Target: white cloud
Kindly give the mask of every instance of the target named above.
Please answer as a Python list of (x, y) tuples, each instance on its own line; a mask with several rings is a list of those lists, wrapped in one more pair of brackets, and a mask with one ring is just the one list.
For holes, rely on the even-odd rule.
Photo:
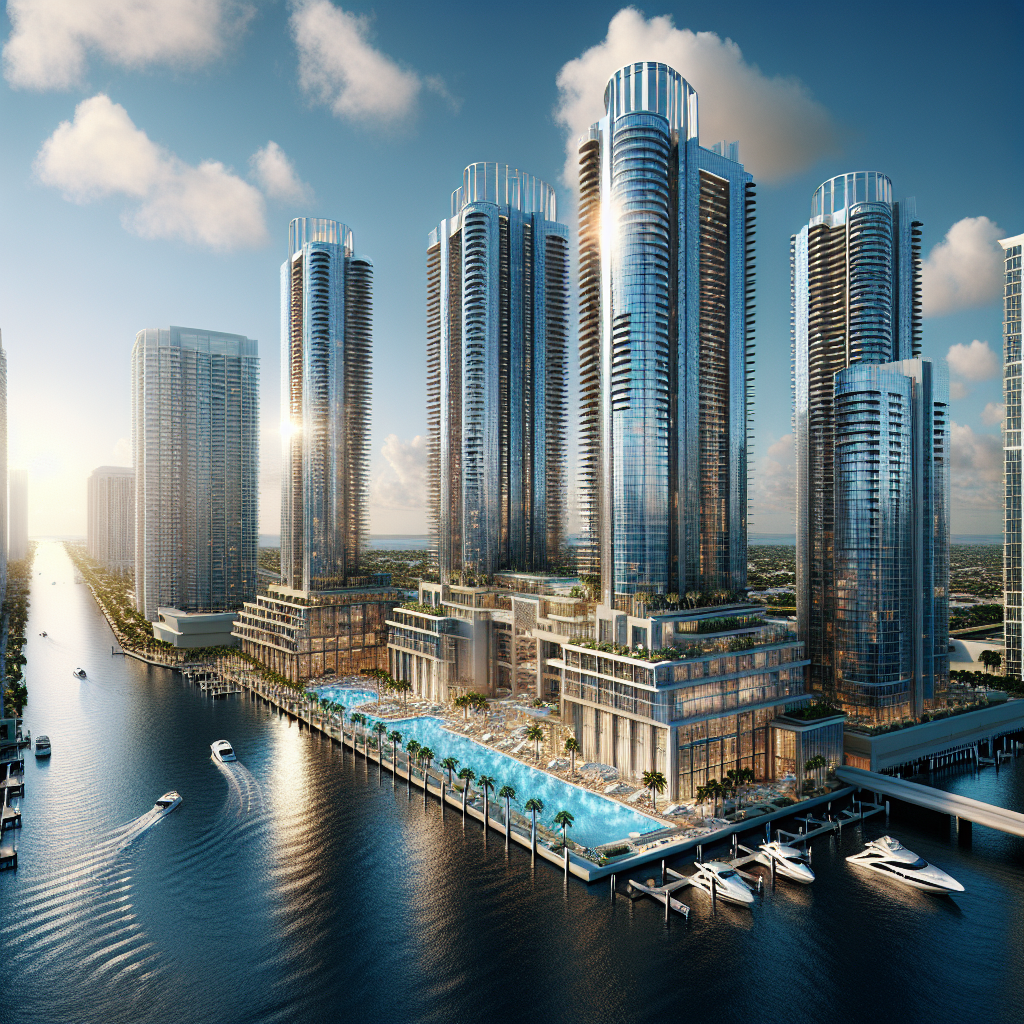
[(960, 425), (953, 421), (950, 426), (951, 503), (954, 511), (971, 510), (991, 510), (1000, 508), (1002, 500), (1002, 441), (1000, 435), (976, 434), (970, 426)]
[(947, 354), (947, 359), (950, 369), (960, 377), (970, 381), (982, 381), (994, 378), (1001, 373), (1001, 357), (990, 348), (988, 342), (975, 339), (969, 345), (960, 343), (950, 347)]
[(962, 309), (989, 304), (1001, 295), (1003, 280), (1003, 256), (998, 241), (1003, 231), (987, 217), (962, 218), (950, 228), (943, 241), (933, 246), (923, 263), (922, 297), (924, 316), (940, 316)]
[(260, 192), (217, 161), (207, 160), (193, 167), (155, 143), (132, 122), (125, 108), (101, 94), (79, 103), (73, 122), (63, 121), (39, 151), (35, 164), (36, 175), (43, 183), (60, 189), (66, 198), (78, 204), (118, 194), (139, 202), (121, 215), (125, 227), (144, 238), (179, 239), (218, 250), (264, 245), (267, 238), (264, 200)]
[(387, 463), (372, 482), (369, 504), (378, 508), (397, 511), (419, 511), (426, 507), (426, 439), (418, 434), (410, 441), (402, 441), (396, 434), (389, 434), (380, 450)]
[(795, 468), (794, 435), (788, 432), (770, 445), (765, 456), (760, 460), (754, 482), (754, 499), (750, 515), (756, 520), (761, 513), (793, 513), (795, 506)]
[(250, 159), (253, 175), (257, 183), (266, 195), (273, 199), (296, 202), (308, 201), (312, 195), (312, 189), (299, 178), (292, 162), (276, 142), (270, 140), (266, 146), (258, 150)]
[[(338, 8), (327, 0), (296, 0), (291, 17), (291, 29), (299, 54), (299, 79), (301, 88), (308, 94), (328, 106), (338, 118), (354, 120), (374, 120), (387, 123), (399, 122), (411, 113), (424, 83), (415, 72), (402, 68), (389, 57), (370, 44), (370, 19)], [(436, 92), (439, 82), (433, 78), (430, 85)]]
[(577, 183), (577, 139), (604, 114), (601, 100), (609, 76), (628, 62), (661, 61), (675, 68), (698, 92), (700, 136), (705, 146), (720, 140), (740, 140), (740, 156), (749, 171), (762, 180), (779, 180), (813, 165), (819, 158), (837, 152), (838, 131), (830, 113), (797, 77), (767, 76), (756, 66), (748, 63), (735, 43), (714, 33), (677, 29), (669, 15), (647, 19), (634, 8), (623, 8), (611, 19), (605, 39), (562, 67), (557, 78), (560, 95), (556, 116), (567, 132), (564, 182), (572, 188)]
[(3, 49), (4, 75), (12, 86), (36, 89), (68, 89), (83, 82), (88, 51), (96, 51), (112, 63), (132, 69), (155, 63), (204, 63), (222, 52), (226, 40), (243, 28), (253, 9), (237, 0), (8, 0), (7, 11), (13, 29)]
[(951, 400), (961, 400), (967, 397), (971, 392), (962, 381), (953, 379), (949, 381), (950, 396)]
[(983, 409), (981, 413), (981, 420), (983, 424), (990, 426), (1001, 424), (1005, 416), (1005, 405), (1001, 402), (988, 402)]

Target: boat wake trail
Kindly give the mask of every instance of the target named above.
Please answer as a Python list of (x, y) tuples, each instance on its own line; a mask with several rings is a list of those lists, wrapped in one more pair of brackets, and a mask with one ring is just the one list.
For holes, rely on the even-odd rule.
[(232, 815), (237, 819), (261, 816), (264, 810), (264, 795), (259, 782), (247, 768), (238, 761), (224, 763), (214, 758), (215, 763), (225, 777), (228, 784), (228, 795), (225, 807), (225, 815)]
[(154, 808), (120, 828), (102, 842), (75, 856), (65, 858), (49, 875), (19, 891), (17, 924), (0, 931), (11, 967), (22, 975), (58, 970), (66, 981), (69, 959), (73, 964), (72, 970), (83, 985), (101, 979), (106, 983), (124, 974), (146, 979), (155, 973), (157, 956), (152, 943), (147, 940), (133, 908), (131, 868), (118, 858), (129, 846), (163, 816)]

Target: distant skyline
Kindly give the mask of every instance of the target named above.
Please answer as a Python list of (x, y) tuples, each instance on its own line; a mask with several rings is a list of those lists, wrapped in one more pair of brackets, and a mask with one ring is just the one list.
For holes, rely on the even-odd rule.
[[(0, 326), (9, 363), (10, 464), (30, 471), (30, 533), (85, 535), (87, 478), (97, 465), (130, 464), (130, 351), (137, 331), (172, 323), (258, 338), (261, 361), (261, 533), (278, 534), (280, 494), (279, 268), (288, 221), (297, 216), (328, 217), (349, 223), (376, 267), (370, 534), (425, 534), (426, 332), (425, 238), (449, 208), (451, 185), (474, 160), (507, 163), (554, 184), (574, 243), (576, 137), (600, 115), (604, 80), (627, 60), (661, 60), (674, 66), (699, 93), (702, 143), (739, 140), (739, 156), (758, 184), (757, 352), (750, 532), (789, 534), (793, 530), (789, 365), (789, 238), (809, 217), (807, 198), (821, 181), (845, 171), (878, 170), (892, 177), (896, 197), (914, 196), (924, 225), (925, 305), (923, 356), (951, 362), (954, 534), (998, 534), (1001, 524), (1001, 264), (996, 240), (1024, 230), (1018, 69), (1024, 61), (1024, 16), (1016, 5), (898, 4), (885, 9), (884, 26), (822, 26), (820, 4), (647, 5), (642, 13), (616, 3), (519, 4), (516, 17), (539, 30), (510, 35), (506, 10), (445, 3), (428, 5), (214, 0), (104, 0), (84, 12), (75, 0), (8, 0), (2, 35), (0, 186)], [(576, 434), (576, 325), (573, 317), (570, 425)]]

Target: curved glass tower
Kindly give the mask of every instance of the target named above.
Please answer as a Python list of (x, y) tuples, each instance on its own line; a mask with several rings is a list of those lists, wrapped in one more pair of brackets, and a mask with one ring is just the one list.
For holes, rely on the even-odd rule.
[(442, 582), (452, 582), (454, 573), (489, 575), (502, 569), (543, 570), (555, 563), (563, 537), (565, 513), (565, 448), (569, 273), (568, 230), (556, 220), (555, 190), (537, 178), (500, 164), (474, 163), (465, 168), (462, 186), (452, 194), (451, 215), (429, 235), (427, 257), (428, 478), (430, 545)]
[(601, 574), (603, 604), (627, 606), (634, 594), (737, 592), (745, 586), (749, 390), (752, 384), (754, 184), (738, 160), (737, 144), (702, 148), (698, 143), (697, 94), (677, 72), (663, 64), (643, 62), (622, 67), (610, 79), (604, 95), (606, 114), (580, 142), (580, 216), (581, 504), (586, 540), (584, 568)]
[(372, 316), (372, 261), (354, 254), (353, 233), (346, 225), (326, 219), (298, 218), (289, 225), (289, 255), (281, 269), (282, 343), (282, 489), (281, 566), (283, 585), (295, 589), (321, 591), (344, 587), (357, 572), (366, 532), (370, 423)]
[(943, 697), (948, 679), (948, 384), (944, 371), (919, 358), (921, 343), (920, 236), (914, 200), (894, 202), (891, 180), (879, 172), (853, 172), (826, 180), (813, 194), (810, 223), (791, 239), (791, 278), (794, 409), (797, 474), (797, 631), (808, 647), (811, 687), (839, 701), (854, 719), (873, 721), (917, 715)]

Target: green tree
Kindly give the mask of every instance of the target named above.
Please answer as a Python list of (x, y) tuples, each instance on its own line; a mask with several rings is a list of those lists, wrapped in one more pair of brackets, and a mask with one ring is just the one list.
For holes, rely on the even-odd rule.
[(536, 851), (536, 836), (537, 814), (544, 809), (543, 801), (538, 798), (532, 798), (524, 804), (524, 809), (531, 814), (532, 818), (531, 839), (531, 849)]
[(656, 771), (643, 771), (642, 776), (643, 786), (651, 791), (653, 809), (656, 813), (657, 808), (656, 806), (657, 794), (663, 792), (666, 787), (667, 783), (666, 779), (663, 773)]
[(571, 763), (571, 774), (575, 775), (575, 755), (581, 751), (580, 743), (573, 735), (566, 739), (564, 746), (564, 751), (570, 755)]
[(388, 733), (388, 738), (392, 744), (392, 758), (393, 788), (397, 783), (397, 748), (404, 738), (401, 732), (394, 729)]
[(468, 795), (471, 788), (471, 783), (476, 777), (475, 771), (469, 767), (464, 767), (458, 771), (458, 777), (464, 782), (462, 798), (462, 804), (463, 816), (465, 819)]
[(516, 791), (514, 787), (505, 784), (498, 792), (498, 796), (505, 801), (506, 850), (508, 848), (509, 838), (511, 831), (510, 802), (516, 798)]
[(435, 757), (435, 752), (429, 747), (425, 746), (420, 749), (419, 754), (421, 762), (425, 764), (425, 772), (429, 770)]
[(558, 825), (562, 828), (563, 838), (563, 847), (567, 847), (567, 842), (566, 829), (574, 824), (574, 817), (568, 810), (560, 810), (554, 817), (554, 823)]
[(448, 786), (451, 790), (453, 783), (452, 778), (452, 773), (457, 770), (460, 763), (459, 759), (449, 756), (441, 761), (441, 768), (446, 771), (448, 775)]
[(540, 726), (535, 724), (529, 727), (525, 734), (526, 739), (534, 742), (535, 748), (535, 759), (539, 760), (540, 754), (539, 746), (544, 734)]
[(483, 774), (477, 780), (484, 793), (484, 827), (486, 828), (489, 821), (489, 791), (494, 788), (496, 780), (490, 776)]

